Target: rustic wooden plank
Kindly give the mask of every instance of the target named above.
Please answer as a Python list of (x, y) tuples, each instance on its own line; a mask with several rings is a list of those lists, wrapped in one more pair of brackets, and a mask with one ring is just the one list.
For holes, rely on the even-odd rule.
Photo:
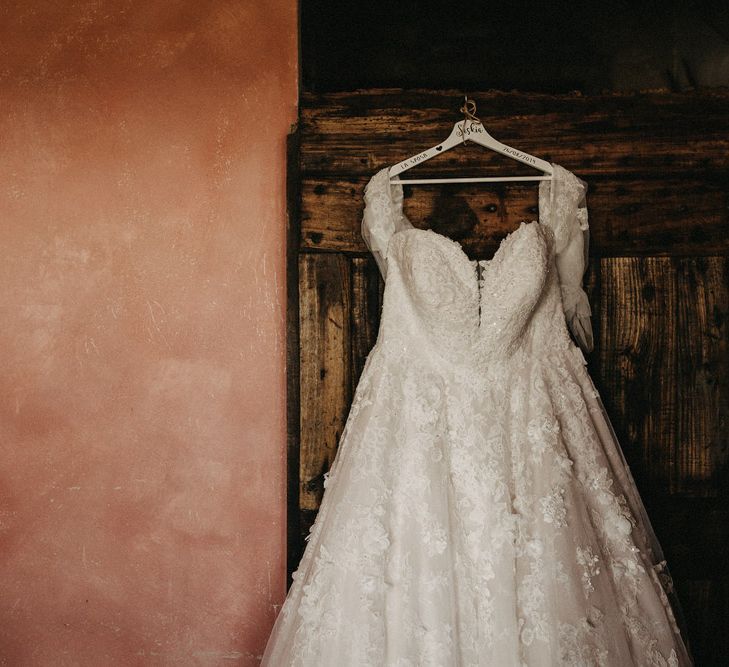
[(300, 397), (301, 402), (299, 490), (299, 509), (314, 510), (319, 506), (323, 492), (323, 476), (329, 469), (336, 453), (351, 399), (350, 338), (350, 297), (351, 291), (349, 263), (345, 256), (334, 254), (301, 254), (299, 263), (300, 279)]
[[(729, 252), (729, 189), (699, 180), (647, 181), (608, 181), (596, 179), (588, 183), (588, 206), (591, 228), (591, 254), (605, 256), (721, 254)], [(520, 221), (534, 219), (538, 212), (538, 189), (536, 185), (459, 185), (448, 186), (406, 186), (403, 210), (415, 226), (432, 228), (459, 241), (471, 256), (484, 258), (493, 255), (500, 239), (517, 226)], [(331, 179), (308, 177), (302, 183), (301, 248), (343, 252), (367, 252), (361, 234), (364, 188), (368, 179)]]
[(680, 260), (676, 266), (677, 292), (676, 330), (677, 334), (677, 375), (680, 381), (677, 406), (677, 450), (680, 472), (678, 479), (680, 492), (695, 495), (715, 495), (721, 492), (715, 476), (729, 464), (729, 436), (727, 432), (729, 421), (729, 260), (723, 256)]
[(374, 344), (377, 336), (381, 311), (380, 290), (380, 274), (374, 259), (353, 257), (351, 261), (352, 289), (351, 302), (351, 392), (353, 396), (362, 372), (366, 358)]
[(721, 493), (720, 476), (727, 463), (727, 416), (729, 412), (729, 334), (726, 326), (729, 313), (729, 259), (722, 257), (707, 258), (616, 258), (601, 260), (601, 334), (599, 342), (599, 379), (617, 429), (625, 438), (626, 455), (636, 467), (636, 475), (644, 478), (652, 493), (674, 493), (716, 496)]
[(614, 258), (601, 260), (601, 338), (599, 342), (599, 371), (600, 383), (606, 406), (622, 444), (624, 453), (641, 488), (664, 493), (672, 492), (675, 488), (677, 470), (675, 458), (676, 430), (676, 378), (675, 369), (676, 339), (674, 312), (676, 302), (675, 283), (670, 258)]
[[(725, 177), (729, 163), (729, 92), (722, 89), (681, 93), (620, 93), (594, 96), (541, 94), (489, 91), (469, 94), (478, 103), (478, 115), (492, 135), (514, 147), (564, 165), (580, 165), (580, 173), (586, 176), (609, 175), (620, 178), (652, 175), (657, 178), (690, 173), (695, 177)], [(305, 175), (364, 176), (383, 166), (395, 163), (446, 138), (455, 121), (461, 119), (462, 91), (371, 89), (340, 93), (304, 93), (300, 99), (303, 134), (301, 165)], [(455, 149), (412, 170), (408, 174), (436, 172), (445, 175), (463, 172), (461, 149)], [(479, 150), (464, 151), (477, 156), (472, 163), (477, 173), (483, 173), (484, 158)], [(520, 168), (513, 161), (499, 160), (510, 172)]]

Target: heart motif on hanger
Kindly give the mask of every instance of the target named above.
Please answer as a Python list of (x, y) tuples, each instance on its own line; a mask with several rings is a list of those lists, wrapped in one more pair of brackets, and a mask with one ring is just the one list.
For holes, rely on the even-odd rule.
[(437, 146), (436, 149), (437, 151), (441, 151), (442, 150), (442, 146)]

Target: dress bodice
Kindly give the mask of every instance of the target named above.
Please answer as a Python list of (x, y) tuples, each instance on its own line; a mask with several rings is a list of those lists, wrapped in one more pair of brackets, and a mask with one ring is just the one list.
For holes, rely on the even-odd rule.
[(579, 178), (554, 164), (554, 179), (540, 183), (539, 202), (539, 220), (524, 221), (503, 239), (492, 259), (470, 260), (458, 242), (432, 230), (414, 227), (402, 211), (402, 184), (389, 182), (388, 169), (383, 169), (373, 176), (366, 188), (362, 234), (377, 261), (386, 282), (382, 318), (382, 337), (400, 346), (411, 344), (422, 353), (426, 349), (449, 364), (476, 369), (510, 357), (521, 349), (532, 354), (572, 345), (565, 324), (569, 325), (580, 345), (588, 352), (592, 347), (589, 304), (581, 285), (585, 265), (587, 221), (584, 199), (585, 185)]

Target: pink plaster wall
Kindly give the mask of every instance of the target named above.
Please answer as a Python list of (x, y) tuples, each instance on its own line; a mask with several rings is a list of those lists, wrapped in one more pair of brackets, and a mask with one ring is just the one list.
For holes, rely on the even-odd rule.
[(0, 665), (257, 665), (285, 587), (285, 137), (297, 115), (297, 6), (293, 1), (179, 0), (17, 0), (0, 5), (0, 534)]

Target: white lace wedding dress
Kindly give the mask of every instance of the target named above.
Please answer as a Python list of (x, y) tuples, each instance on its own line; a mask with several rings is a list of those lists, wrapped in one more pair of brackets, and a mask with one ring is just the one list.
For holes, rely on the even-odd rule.
[(403, 186), (389, 183), (387, 168), (374, 175), (366, 187), (362, 233), (386, 280), (379, 335), (366, 361), (331, 470), (326, 476), (323, 500), (292, 585), (268, 641), (262, 665), (319, 667), (514, 666), (674, 666), (692, 664), (668, 598), (671, 588), (660, 549), (602, 403), (567, 326), (587, 351), (592, 347), (589, 304), (582, 288), (588, 228), (584, 182), (555, 164), (553, 181), (539, 184), (539, 221), (523, 222), (503, 240), (492, 260), (470, 260), (457, 242), (433, 231), (413, 227), (402, 212)]

